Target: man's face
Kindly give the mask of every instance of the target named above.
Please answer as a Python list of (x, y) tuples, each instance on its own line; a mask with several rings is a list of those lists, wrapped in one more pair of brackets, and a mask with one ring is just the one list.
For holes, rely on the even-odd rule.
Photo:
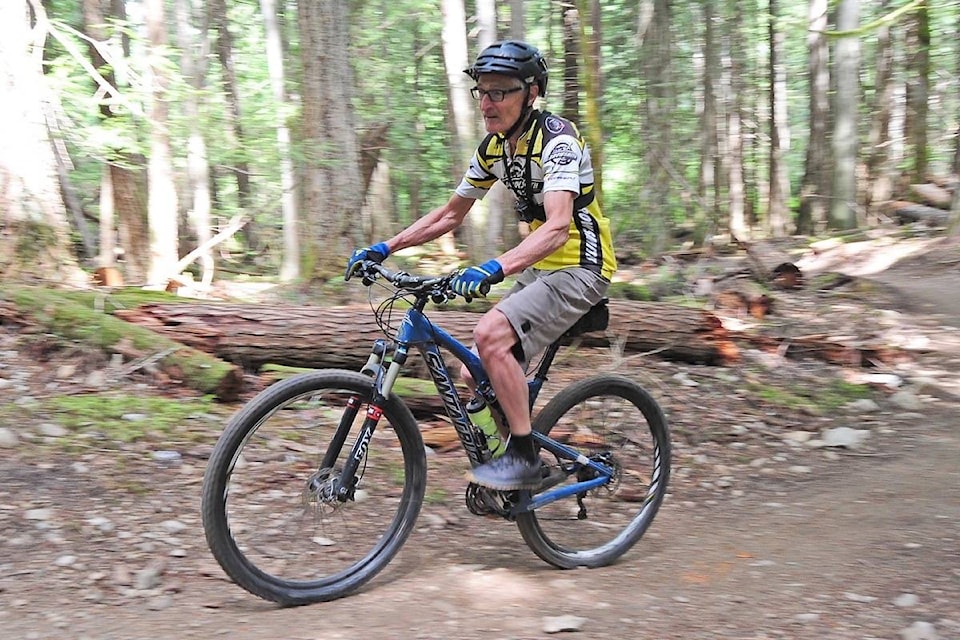
[[(522, 90), (524, 86), (519, 79), (504, 75), (496, 74), (481, 74), (477, 82), (477, 87), (481, 92), (480, 107), (487, 133), (505, 133), (519, 118), (523, 108), (526, 92)], [(505, 91), (502, 101), (496, 102), (485, 92), (490, 91)], [(531, 101), (537, 90), (533, 89), (530, 96)]]

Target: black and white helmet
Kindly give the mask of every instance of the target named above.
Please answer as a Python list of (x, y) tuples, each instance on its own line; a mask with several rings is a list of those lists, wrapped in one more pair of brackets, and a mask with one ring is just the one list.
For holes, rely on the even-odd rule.
[(489, 73), (500, 74), (518, 78), (526, 84), (538, 84), (540, 97), (545, 95), (548, 77), (548, 70), (546, 61), (538, 49), (527, 43), (515, 40), (507, 40), (490, 45), (481, 52), (472, 66), (463, 71), (476, 81), (480, 74)]

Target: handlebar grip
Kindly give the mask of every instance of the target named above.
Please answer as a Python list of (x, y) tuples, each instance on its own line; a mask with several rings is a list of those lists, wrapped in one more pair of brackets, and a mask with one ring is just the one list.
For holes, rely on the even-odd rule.
[(479, 287), (478, 291), (482, 296), (486, 297), (490, 290), (491, 286), (489, 282), (482, 282)]

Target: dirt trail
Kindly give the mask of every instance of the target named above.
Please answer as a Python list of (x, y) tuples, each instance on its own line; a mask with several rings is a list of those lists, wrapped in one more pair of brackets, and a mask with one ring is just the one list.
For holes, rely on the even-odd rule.
[[(563, 572), (546, 566), (525, 547), (513, 524), (468, 515), (458, 492), (425, 504), (418, 528), (391, 567), (358, 594), (337, 602), (281, 610), (230, 585), (207, 552), (197, 514), (202, 456), (178, 464), (142, 463), (134, 471), (143, 482), (136, 491), (117, 491), (118, 478), (89, 469), (99, 458), (0, 449), (0, 638), (231, 638), (304, 640), (405, 638), (520, 639), (545, 637), (552, 618), (568, 615), (580, 638), (633, 638), (960, 639), (960, 397), (916, 387), (916, 407), (898, 405), (888, 393), (875, 413), (810, 416), (749, 408), (773, 425), (786, 423), (785, 431), (844, 425), (871, 429), (869, 449), (856, 451), (822, 451), (793, 446), (780, 437), (742, 441), (729, 435), (695, 442), (709, 415), (724, 429), (754, 421), (733, 411), (749, 409), (725, 388), (709, 386), (715, 371), (687, 368), (703, 382), (696, 405), (673, 397), (672, 366), (643, 373), (668, 407), (678, 442), (674, 460), (676, 474), (667, 499), (648, 534), (614, 567)], [(960, 327), (960, 278), (940, 271), (905, 270), (876, 279), (894, 290), (904, 315), (943, 338), (957, 335), (944, 326)], [(441, 485), (453, 462), (443, 456), (431, 458), (429, 486)], [(960, 355), (946, 339), (939, 362), (950, 363)]]

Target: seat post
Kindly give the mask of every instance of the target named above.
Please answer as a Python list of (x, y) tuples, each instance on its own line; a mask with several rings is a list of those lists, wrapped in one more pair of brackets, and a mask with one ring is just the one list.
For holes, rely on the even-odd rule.
[(532, 410), (542, 386), (548, 380), (547, 373), (561, 345), (561, 340), (559, 339), (548, 346), (533, 377), (528, 380), (529, 400), (530, 410)]

